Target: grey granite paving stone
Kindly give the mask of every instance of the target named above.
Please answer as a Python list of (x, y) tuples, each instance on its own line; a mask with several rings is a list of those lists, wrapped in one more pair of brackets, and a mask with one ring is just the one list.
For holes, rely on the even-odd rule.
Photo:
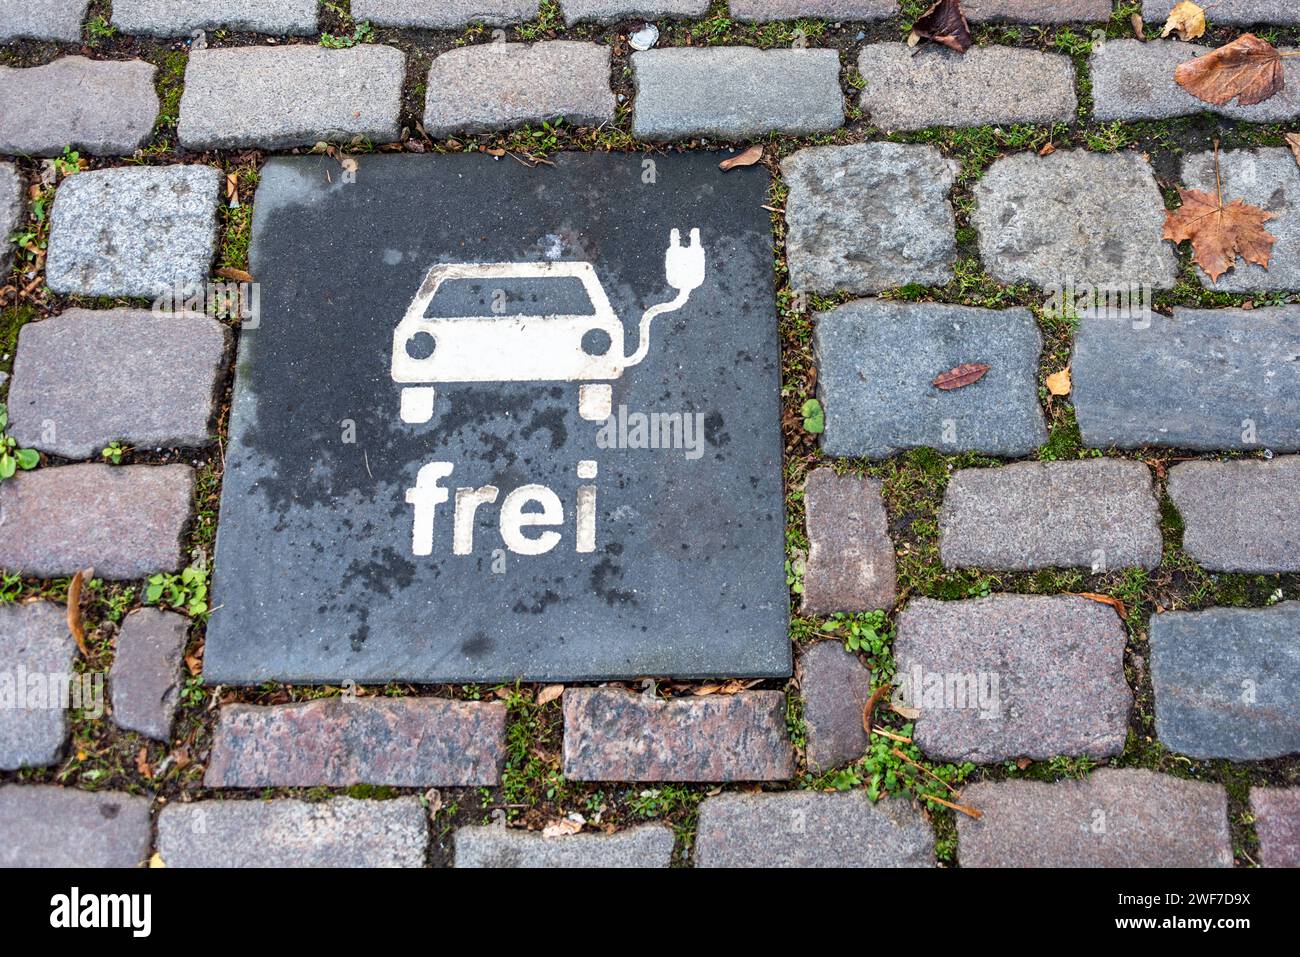
[(91, 792), (50, 785), (13, 784), (0, 787), (0, 856), (0, 867), (55, 868), (131, 868), (141, 866), (148, 857), (150, 841), (150, 799), (111, 791)]
[(493, 786), (499, 783), (505, 758), (506, 708), (501, 702), (476, 702), (431, 698), (367, 699), (328, 698), (305, 703), (276, 706), (230, 705), (222, 709), (205, 778), (208, 787), (348, 786), (359, 783), (413, 787), (452, 787)]
[(913, 131), (937, 126), (960, 127), (1017, 123), (1049, 124), (1074, 120), (1077, 107), (1074, 65), (1067, 56), (1003, 46), (974, 46), (963, 55), (937, 44), (914, 49), (901, 42), (867, 44), (859, 54), (858, 69), (866, 83), (859, 102), (875, 125), (890, 131)]
[[(1263, 24), (1286, 25), (1300, 25), (1300, 8), (1291, 0), (1217, 0), (1217, 2), (1203, 4), (1211, 21), (1217, 24), (1250, 25)], [(1162, 26), (1178, 0), (1143, 0), (1142, 14), (1148, 25), (1148, 34), (1152, 25)]]
[(156, 167), (128, 167), (82, 172), (65, 179), (59, 187), (53, 205), (46, 274), (47, 285), (56, 292), (90, 296), (125, 296), (153, 298), (177, 285), (206, 283), (216, 247), (219, 192), (224, 178), (217, 169), (199, 164)]
[(113, 721), (118, 726), (160, 741), (169, 740), (181, 687), (183, 655), (187, 640), (189, 620), (180, 614), (152, 608), (141, 608), (126, 616), (116, 640), (115, 658), (109, 676)]
[(1255, 817), (1255, 827), (1259, 840), (1259, 861), (1261, 866), (1271, 868), (1300, 868), (1300, 788), (1256, 787), (1251, 789), (1250, 798), (1251, 808)]
[[(1038, 327), (1028, 309), (998, 311), (939, 304), (909, 304), (867, 299), (851, 302), (816, 317), (815, 350), (819, 368), (818, 391), (827, 418), (821, 446), (826, 455), (883, 459), (908, 448), (931, 447), (947, 453), (973, 450), (996, 456), (1017, 457), (1028, 454), (1048, 439), (1038, 395), (1038, 369), (1042, 344)], [(967, 363), (984, 363), (991, 368), (977, 383), (955, 390), (943, 391), (932, 385), (936, 376)]]
[(1133, 697), (1124, 675), (1125, 630), (1116, 612), (1107, 605), (1074, 596), (1005, 595), (970, 600), (942, 602), (924, 598), (913, 599), (899, 616), (894, 650), (897, 663), (896, 683), (904, 703), (921, 711), (915, 723), (914, 740), (928, 756), (942, 760), (992, 763), (1024, 756), (1037, 760), (1063, 755), (1101, 757), (1119, 754), (1124, 748)]
[(862, 789), (836, 793), (806, 791), (748, 794), (730, 793), (708, 798), (700, 804), (694, 851), (695, 867), (834, 868), (934, 867), (934, 838), (930, 825), (912, 803), (893, 797), (874, 803)]
[(804, 719), (807, 733), (806, 760), (810, 771), (820, 773), (860, 758), (867, 750), (868, 738), (863, 726), (863, 710), (872, 693), (872, 676), (855, 655), (847, 651), (839, 641), (820, 641), (806, 649), (799, 658), (799, 685), (804, 704)]
[(844, 122), (843, 97), (839, 81), (840, 65), (837, 51), (822, 49), (784, 49), (762, 50), (745, 47), (659, 49), (632, 54), (636, 89), (633, 130), (638, 140), (665, 141), (701, 136), (741, 139), (772, 132), (803, 134), (833, 130)]
[(18, 473), (0, 486), (0, 507), (5, 518), (0, 524), (0, 567), (36, 578), (67, 577), (82, 569), (93, 566), (96, 577), (112, 580), (136, 579), (158, 572), (178, 572), (184, 563), (181, 538), (190, 518), (194, 472), (188, 465), (144, 465), (115, 467), (103, 464), (80, 464)]
[(26, 216), (25, 183), (16, 166), (9, 163), (0, 163), (0, 273), (7, 272), (13, 258), (13, 245), (9, 239), (24, 222)]
[(473, 23), (483, 23), (493, 26), (515, 24), (537, 18), (539, 11), (539, 0), (431, 0), (352, 0), (351, 11), (356, 21), (368, 21), (377, 26), (408, 27), (439, 29), (461, 27)]
[(77, 650), (66, 624), (66, 612), (57, 604), (42, 601), (24, 604), (0, 606), (0, 695), (10, 700), (0, 710), (0, 770), (15, 770), (22, 767), (39, 767), (56, 763), (62, 755), (68, 731), (66, 707), (49, 707), (48, 694), (37, 697), (29, 696), (27, 676), (43, 676), (37, 687), (45, 693), (50, 689), (49, 676), (68, 676), (72, 674)]
[(1170, 750), (1198, 758), (1224, 758), (1235, 761), (1259, 760), (1300, 753), (1300, 602), (1292, 601), (1265, 608), (1215, 608), (1198, 612), (1167, 612), (1151, 618), (1150, 653), (1157, 737)]
[[(1218, 162), (1225, 202), (1240, 199), (1274, 214), (1263, 226), (1276, 239), (1268, 269), (1238, 259), (1235, 267), (1222, 275), (1216, 284), (1197, 266), (1203, 287), (1220, 291), (1245, 293), (1262, 290), (1300, 290), (1300, 165), (1289, 149), (1277, 147), (1254, 150), (1220, 151)], [(1183, 186), (1215, 193), (1217, 180), (1214, 153), (1210, 151), (1184, 157), (1182, 172)], [(1300, 74), (1296, 86), (1300, 87)]]
[(189, 36), (193, 31), (222, 29), (278, 35), (305, 35), (316, 33), (318, 18), (318, 0), (114, 0), (112, 8), (112, 24), (126, 34), (164, 36)]
[(888, 534), (888, 519), (884, 507), (880, 481), (852, 476), (837, 476), (831, 468), (818, 468), (805, 481), (805, 516), (810, 546), (805, 570), (802, 606), (804, 613), (815, 614), (892, 609), (897, 589), (894, 545)]
[(142, 310), (119, 309), (99, 311), (72, 309), (60, 315), (25, 325), (20, 332), (9, 397), (10, 433), (21, 445), (69, 458), (88, 458), (114, 440), (144, 449), (207, 446), (214, 436), (210, 426), (226, 360), (226, 349), (232, 337), (227, 326), (199, 314), (165, 315)]
[(1149, 445), (1200, 450), (1300, 450), (1300, 306), (1274, 308), (1203, 310), (1175, 308), (1172, 319), (1155, 313), (1147, 320), (1084, 318), (1077, 329), (1072, 363), (1075, 410), (1085, 446), (1100, 448), (1138, 448)]
[(689, 18), (700, 17), (708, 12), (711, 0), (561, 0), (560, 5), (568, 25), (591, 21), (604, 22), (617, 21), (635, 17), (650, 20), (662, 18)]
[(984, 812), (978, 821), (958, 814), (958, 858), (963, 868), (1004, 867), (1208, 868), (1232, 866), (1233, 859), (1225, 790), (1217, 784), (1184, 780), (1142, 769), (1098, 769), (1082, 780), (983, 782), (963, 788), (961, 802)]
[(82, 26), (90, 0), (0, 0), (0, 42), (21, 39), (52, 40), (69, 43), (79, 43), (82, 37)]
[(585, 833), (549, 838), (537, 833), (497, 826), (464, 826), (455, 831), (455, 851), (454, 866), (458, 868), (513, 868), (536, 869), (589, 868), (665, 868), (670, 866), (674, 845), (674, 835), (672, 829), (659, 824), (647, 824), (612, 833)]
[(949, 480), (940, 514), (940, 549), (943, 565), (950, 568), (983, 568), (1005, 570), (1082, 567), (1097, 573), (1128, 567), (1155, 568), (1162, 559), (1160, 516), (1149, 467), (1141, 462), (1095, 459), (1078, 461), (1016, 463), (997, 468), (958, 470)]
[(949, 197), (959, 166), (931, 146), (869, 142), (850, 146), (819, 147), (802, 150), (782, 161), (782, 171), (788, 186), (786, 250), (792, 285), (796, 290), (817, 293), (847, 292), (870, 293), (908, 284), (943, 285), (951, 281), (956, 253), (956, 222)]
[(80, 56), (68, 56), (42, 66), (20, 69), (0, 66), (0, 153), (37, 156), (58, 156), (68, 147), (97, 155), (131, 155), (149, 140), (160, 105), (154, 86), (155, 66), (142, 60), (93, 61)]
[(1043, 158), (1034, 153), (1018, 153), (996, 161), (974, 188), (978, 206), (971, 223), (978, 229), (981, 258), (990, 275), (1002, 283), (1030, 282), (1044, 288), (1068, 283), (1100, 285), (1146, 283), (1157, 289), (1173, 288), (1177, 274), (1177, 261), (1173, 248), (1162, 239), (1166, 208), (1150, 164), (1138, 153), (1097, 154), (1083, 150), (1060, 150)]
[(687, 781), (702, 782), (788, 780), (794, 773), (793, 752), (785, 722), (786, 695), (777, 691), (752, 691), (735, 694), (662, 700), (615, 688), (570, 688), (564, 694), (564, 773), (569, 779), (587, 781)]
[(729, 11), (732, 18), (747, 22), (757, 22), (803, 18), (817, 18), (854, 21), (867, 21), (888, 19), (900, 13), (898, 0), (729, 0)]
[(1107, 22), (1112, 16), (1112, 0), (963, 0), (962, 9), (970, 22), (997, 21), (1038, 24), (1073, 22)]
[(1267, 461), (1208, 462), (1182, 462), (1169, 470), (1168, 491), (1184, 522), (1183, 548), (1202, 567), (1211, 571), (1275, 573), (1300, 571), (1300, 456), (1286, 456)]
[(158, 853), (167, 868), (417, 868), (425, 866), (428, 837), (428, 816), (418, 797), (410, 796), (384, 800), (357, 800), (345, 796), (314, 803), (290, 799), (262, 800), (215, 800), (168, 804), (158, 815)]
[(400, 135), (401, 96), (405, 70), (405, 54), (390, 46), (364, 44), (348, 49), (334, 50), (306, 44), (288, 46), (205, 49), (190, 54), (181, 101), (178, 134), (181, 145), (193, 151), (252, 146), (271, 149), (313, 145), (319, 141), (349, 142), (358, 136), (379, 144), (395, 141)]
[(1196, 115), (1206, 111), (1246, 122), (1264, 123), (1286, 121), (1300, 116), (1300, 62), (1293, 58), (1282, 61), (1288, 83), (1279, 93), (1259, 104), (1242, 106), (1235, 102), (1219, 107), (1194, 97), (1180, 86), (1174, 78), (1176, 68), (1182, 63), (1210, 52), (1212, 47), (1186, 43), (1176, 39), (1146, 41), (1119, 39), (1096, 45), (1090, 61), (1094, 101), (1094, 117), (1099, 120), (1125, 120), (1158, 119)]
[(533, 44), (507, 43), (483, 43), (454, 49), (434, 58), (428, 76), (424, 124), (430, 136), (441, 137), (463, 132), (480, 132), (564, 119), (571, 126), (595, 126), (615, 119), (615, 98), (609, 83), (610, 48), (594, 43), (561, 40)]

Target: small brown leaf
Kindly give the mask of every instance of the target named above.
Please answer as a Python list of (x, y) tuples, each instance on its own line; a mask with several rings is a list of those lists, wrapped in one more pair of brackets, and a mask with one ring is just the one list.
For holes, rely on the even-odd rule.
[(228, 200), (236, 200), (238, 197), (238, 175), (235, 173), (228, 173), (226, 180), (226, 192)]
[(506, 150), (502, 148), (493, 148), (491, 149), (483, 149), (483, 152), (491, 156), (498, 158), (502, 157), (506, 155)]
[(1175, 78), (1179, 85), (1201, 100), (1219, 106), (1225, 105), (1235, 98), (1244, 107), (1265, 101), (1284, 88), (1285, 78), (1281, 53), (1268, 42), (1248, 32), (1230, 43), (1207, 54), (1182, 63), (1175, 69)]
[(967, 20), (961, 9), (959, 0), (939, 0), (912, 25), (912, 35), (935, 41), (963, 54), (969, 49), (973, 42)]
[(222, 267), (216, 270), (216, 275), (233, 281), (249, 283), (255, 282), (254, 277), (246, 271), (232, 267)]
[(1300, 133), (1287, 133), (1285, 136), (1286, 141), (1294, 155), (1298, 164), (1300, 164)]
[(1047, 377), (1045, 383), (1050, 393), (1056, 396), (1064, 396), (1069, 395), (1071, 388), (1071, 376), (1069, 366)]
[(1067, 593), (1074, 596), (1083, 598), (1108, 605), (1114, 608), (1122, 619), (1127, 619), (1128, 615), (1127, 609), (1123, 601), (1113, 596), (1097, 593), (1085, 592), (1083, 593)]
[(1021, 757), (1016, 759), (1016, 765), (1020, 770), (1024, 770), (1032, 764), (1032, 760), (1026, 757)]
[(153, 776), (153, 771), (148, 762), (147, 747), (142, 746), (136, 756), (135, 762), (137, 771), (146, 778), (151, 779)]
[(564, 694), (565, 686), (561, 684), (552, 684), (544, 687), (538, 694), (535, 702), (539, 706), (547, 704), (560, 698)]
[(85, 641), (85, 633), (81, 609), (81, 596), (84, 582), (93, 577), (93, 568), (88, 568), (76, 572), (73, 576), (70, 583), (67, 596), (66, 617), (69, 630), (83, 656), (88, 657), (90, 653)]
[(872, 726), (872, 715), (874, 710), (877, 705), (892, 689), (892, 685), (885, 684), (875, 690), (864, 706), (862, 722), (864, 731), (870, 736)]
[(755, 145), (740, 154), (727, 158), (720, 162), (719, 167), (724, 172), (736, 167), (749, 166), (757, 164), (763, 159), (764, 149), (762, 145)]
[(1039, 157), (1046, 157), (1056, 152), (1057, 150), (1053, 143), (1049, 142), (1039, 151)]
[(1135, 35), (1140, 40), (1146, 41), (1146, 39), (1143, 17), (1138, 13), (1131, 14), (1130, 22)]
[(1207, 27), (1205, 9), (1189, 0), (1182, 0), (1172, 10), (1161, 34), (1162, 38), (1168, 37), (1171, 32), (1177, 32), (1178, 37), (1185, 42), (1204, 36)]
[(949, 391), (968, 386), (980, 380), (989, 371), (990, 366), (978, 363), (969, 363), (961, 365), (941, 374), (934, 379), (932, 384), (942, 390)]

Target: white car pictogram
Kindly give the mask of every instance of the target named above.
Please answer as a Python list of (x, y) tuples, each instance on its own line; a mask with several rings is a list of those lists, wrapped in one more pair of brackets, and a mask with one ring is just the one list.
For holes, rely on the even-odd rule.
[[(432, 420), (436, 394), (433, 384), (448, 383), (563, 381), (598, 382), (618, 379), (626, 368), (640, 363), (649, 352), (649, 327), (656, 317), (682, 308), (705, 279), (706, 259), (698, 228), (691, 230), (689, 246), (682, 246), (679, 230), (673, 229), (664, 261), (667, 283), (678, 292), (673, 300), (648, 308), (640, 319), (638, 348), (632, 355), (624, 355), (624, 330), (590, 262), (574, 262), (438, 264), (431, 268), (393, 336), (392, 379), (402, 387), (401, 416), (404, 422), (418, 424)], [(564, 314), (476, 317), (429, 317), (425, 314), (441, 286), (452, 280), (492, 281), (513, 279), (578, 279), (595, 311), (585, 315)]]

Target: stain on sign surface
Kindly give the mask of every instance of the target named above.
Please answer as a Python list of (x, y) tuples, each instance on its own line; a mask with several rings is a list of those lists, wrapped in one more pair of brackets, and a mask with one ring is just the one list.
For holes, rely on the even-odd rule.
[(715, 155), (634, 156), (563, 154), (537, 169), (480, 155), (364, 157), (353, 175), (325, 157), (277, 158), (266, 164), (256, 198), (251, 270), (260, 284), (260, 320), (241, 331), (205, 659), (208, 682), (484, 681), (788, 675), (790, 668), (779, 418), (779, 360), (765, 172), (759, 168), (720, 173)]

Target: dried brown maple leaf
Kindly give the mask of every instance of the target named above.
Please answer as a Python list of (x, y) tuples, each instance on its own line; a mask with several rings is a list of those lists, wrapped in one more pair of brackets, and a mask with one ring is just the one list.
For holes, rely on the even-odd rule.
[(913, 24), (910, 44), (916, 37), (933, 40), (961, 53), (965, 53), (972, 46), (973, 40), (966, 17), (962, 11), (959, 0), (938, 0)]
[(1285, 139), (1294, 155), (1298, 164), (1300, 164), (1300, 133), (1286, 133)]
[(1168, 37), (1172, 32), (1176, 32), (1181, 40), (1189, 41), (1203, 36), (1207, 27), (1205, 9), (1189, 0), (1184, 0), (1173, 8), (1161, 34), (1162, 38)]
[(1216, 194), (1179, 188), (1182, 205), (1176, 210), (1167, 212), (1163, 235), (1165, 239), (1178, 243), (1190, 241), (1195, 252), (1194, 261), (1217, 283), (1219, 277), (1235, 266), (1238, 256), (1267, 270), (1276, 238), (1263, 228), (1263, 223), (1273, 218), (1273, 214), (1238, 199), (1224, 204), (1216, 143)]
[(948, 391), (964, 387), (975, 383), (988, 372), (990, 367), (985, 364), (969, 363), (961, 365), (941, 374), (934, 379), (932, 384), (939, 389)]
[(1254, 105), (1270, 98), (1285, 87), (1285, 75), (1282, 61), (1285, 56), (1265, 40), (1248, 33), (1208, 54), (1182, 63), (1175, 69), (1175, 78), (1179, 85), (1198, 98), (1214, 105), (1223, 106), (1236, 98), (1241, 106)]

